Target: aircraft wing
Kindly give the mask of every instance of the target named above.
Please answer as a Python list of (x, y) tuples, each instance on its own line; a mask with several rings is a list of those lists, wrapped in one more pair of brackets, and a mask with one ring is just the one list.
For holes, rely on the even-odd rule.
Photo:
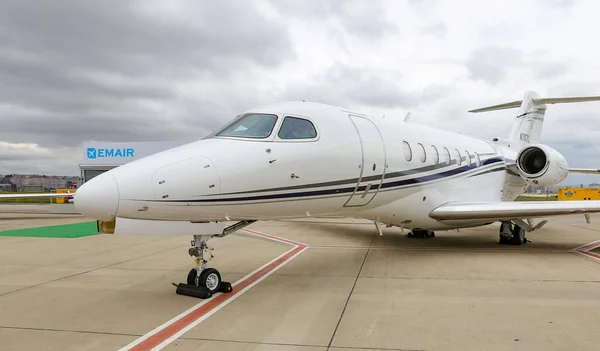
[(440, 221), (449, 220), (492, 220), (496, 221), (518, 219), (564, 215), (600, 212), (600, 201), (518, 201), (516, 202), (479, 202), (475, 203), (457, 202), (451, 202), (443, 205), (433, 210), (429, 215), (430, 217)]
[(0, 192), (0, 199), (8, 199), (31, 198), (37, 198), (58, 197), (74, 197), (76, 193), (23, 193), (5, 194), (1, 194)]

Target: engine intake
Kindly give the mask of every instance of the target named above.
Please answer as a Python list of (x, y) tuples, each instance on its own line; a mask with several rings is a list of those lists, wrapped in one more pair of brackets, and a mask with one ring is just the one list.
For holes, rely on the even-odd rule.
[(528, 184), (546, 186), (552, 186), (558, 184), (568, 176), (568, 164), (564, 156), (557, 151), (545, 145), (538, 144), (525, 147), (518, 153), (516, 162), (520, 175)]
[(524, 150), (519, 159), (519, 164), (521, 168), (525, 173), (533, 175), (541, 173), (548, 164), (546, 155), (542, 149), (534, 147)]

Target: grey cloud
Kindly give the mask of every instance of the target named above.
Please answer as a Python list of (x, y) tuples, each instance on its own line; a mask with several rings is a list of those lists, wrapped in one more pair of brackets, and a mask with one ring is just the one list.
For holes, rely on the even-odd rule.
[(428, 35), (431, 35), (438, 38), (443, 38), (445, 35), (447, 31), (447, 25), (442, 22), (438, 22), (440, 23), (436, 23), (429, 25), (425, 26), (421, 29), (421, 33)]
[(504, 79), (507, 73), (507, 70), (511, 65), (520, 64), (522, 59), (522, 55), (521, 51), (513, 48), (503, 47), (487, 47), (485, 48), (477, 49), (470, 55), (466, 62), (466, 66), (469, 71), (471, 77), (476, 80), (483, 80), (489, 84), (494, 85), (498, 83)]
[(384, 108), (411, 107), (417, 106), (422, 103), (432, 102), (446, 96), (450, 91), (449, 87), (443, 86), (431, 86), (421, 91), (411, 91), (403, 88), (401, 81), (402, 77), (399, 72), (385, 69), (352, 67), (338, 63), (334, 65), (323, 75), (315, 78), (312, 84), (305, 86), (293, 86), (284, 94), (287, 99), (307, 99), (330, 104), (346, 106), (363, 105)]
[(561, 63), (549, 63), (545, 64), (542, 64), (537, 68), (536, 77), (541, 79), (548, 78), (554, 78), (558, 76), (566, 73), (567, 69), (566, 65)]
[[(296, 57), (284, 22), (264, 16), (253, 3), (245, 1), (203, 1), (200, 5), (194, 1), (154, 3), (139, 1), (126, 2), (116, 1), (88, 2), (59, 0), (45, 3), (22, 1), (3, 1), (0, 5), (0, 135), (0, 141), (38, 143), (45, 147), (76, 146), (87, 140), (150, 140), (197, 139), (209, 133), (216, 120), (231, 118), (229, 106), (240, 107), (229, 102), (228, 86), (234, 85), (243, 71), (247, 78), (260, 74), (261, 69), (274, 68)], [(191, 82), (222, 90), (206, 96), (185, 91)], [(260, 100), (260, 92), (242, 91), (236, 95)], [(154, 6), (183, 6), (172, 13)]]
[(574, 0), (539, 0), (540, 4), (551, 7), (560, 8), (570, 7), (574, 4)]
[(287, 58), (291, 47), (283, 24), (267, 20), (250, 3), (242, 1), (223, 2), (212, 0), (202, 2), (202, 6), (189, 6), (195, 22), (182, 21), (166, 16), (159, 17), (143, 10), (144, 2), (124, 2), (120, 1), (84, 2), (74, 0), (52, 1), (42, 7), (37, 3), (27, 6), (21, 1), (3, 2), (0, 9), (1, 41), (8, 46), (48, 57), (61, 63), (70, 63), (78, 66), (125, 67), (128, 73), (134, 75), (145, 75), (152, 72), (161, 73), (189, 68), (214, 68), (222, 59), (237, 58), (240, 62), (249, 61), (268, 66), (277, 65)]
[(478, 49), (472, 52), (467, 59), (465, 63), (471, 78), (478, 80), (482, 80), (491, 85), (496, 85), (505, 79), (507, 74), (510, 69), (519, 69), (523, 68), (532, 72), (537, 79), (556, 78), (557, 76), (564, 75), (567, 71), (567, 65), (563, 62), (554, 62), (546, 60), (530, 59), (529, 57), (543, 56), (545, 52), (540, 52), (536, 55), (526, 54), (516, 48), (492, 46)]
[(411, 5), (416, 7), (421, 6), (428, 6), (433, 5), (433, 3), (437, 0), (409, 0), (409, 2)]
[(387, 33), (394, 33), (399, 30), (398, 26), (391, 22), (385, 19), (385, 11), (380, 0), (363, 1), (355, 0), (333, 0), (329, 1), (315, 0), (295, 1), (297, 0), (272, 0), (271, 3), (280, 13), (287, 15), (301, 18), (305, 20), (316, 20), (321, 21), (328, 18), (334, 18), (340, 21), (345, 30), (350, 34), (365, 39), (379, 39)]

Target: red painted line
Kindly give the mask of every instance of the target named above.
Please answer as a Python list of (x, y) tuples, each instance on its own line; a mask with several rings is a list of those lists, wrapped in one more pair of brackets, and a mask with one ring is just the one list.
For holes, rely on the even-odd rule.
[(298, 246), (270, 264), (264, 267), (244, 280), (235, 284), (236, 292), (225, 294), (221, 294), (210, 299), (207, 303), (200, 306), (196, 309), (184, 316), (130, 349), (131, 350), (150, 350), (157, 346), (198, 319), (202, 317), (215, 308), (240, 293), (245, 288), (249, 286), (271, 271), (274, 270), (291, 258), (305, 249), (305, 246)]
[(273, 240), (283, 242), (288, 244), (300, 246), (304, 246), (304, 247), (308, 246), (307, 244), (275, 236), (255, 231), (247, 229), (242, 229), (242, 230), (251, 234), (267, 238)]
[(585, 251), (596, 248), (596, 247), (600, 246), (600, 240), (598, 240), (576, 248), (575, 247), (574, 251), (580, 251), (578, 252)]
[(597, 260), (600, 260), (600, 254), (595, 253), (590, 251), (600, 247), (600, 240), (598, 240), (593, 242), (579, 247), (573, 250), (573, 251), (583, 255), (585, 255)]
[[(474, 252), (515, 252), (520, 251), (519, 249), (505, 248), (507, 249), (484, 248), (447, 247), (426, 247), (404, 246), (357, 246), (335, 245), (309, 245), (308, 248), (313, 249), (340, 249), (345, 250), (360, 249), (383, 250), (413, 251), (440, 251), (455, 252), (459, 251)], [(571, 252), (571, 250), (551, 249), (546, 249), (540, 248), (530, 250), (530, 252), (542, 252), (546, 253), (563, 252)]]
[(592, 253), (594, 252), (585, 251), (581, 252), (583, 251), (578, 251), (579, 253), (590, 256), (591, 257), (598, 259), (600, 259), (600, 254)]

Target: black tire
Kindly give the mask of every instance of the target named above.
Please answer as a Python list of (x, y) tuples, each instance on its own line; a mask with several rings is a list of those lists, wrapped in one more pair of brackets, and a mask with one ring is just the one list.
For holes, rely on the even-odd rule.
[(193, 268), (188, 274), (187, 279), (187, 284), (190, 285), (199, 286), (197, 276), (196, 269)]
[(200, 275), (200, 286), (206, 287), (209, 291), (213, 294), (219, 291), (222, 280), (220, 274), (216, 269), (212, 268), (204, 269)]
[(499, 244), (504, 245), (507, 243), (507, 239), (504, 235), (500, 234), (499, 237)]
[(511, 243), (515, 245), (520, 245), (524, 244), (525, 240), (525, 231), (521, 228), (520, 227), (515, 225), (514, 229), (513, 230), (513, 235), (511, 239)]

